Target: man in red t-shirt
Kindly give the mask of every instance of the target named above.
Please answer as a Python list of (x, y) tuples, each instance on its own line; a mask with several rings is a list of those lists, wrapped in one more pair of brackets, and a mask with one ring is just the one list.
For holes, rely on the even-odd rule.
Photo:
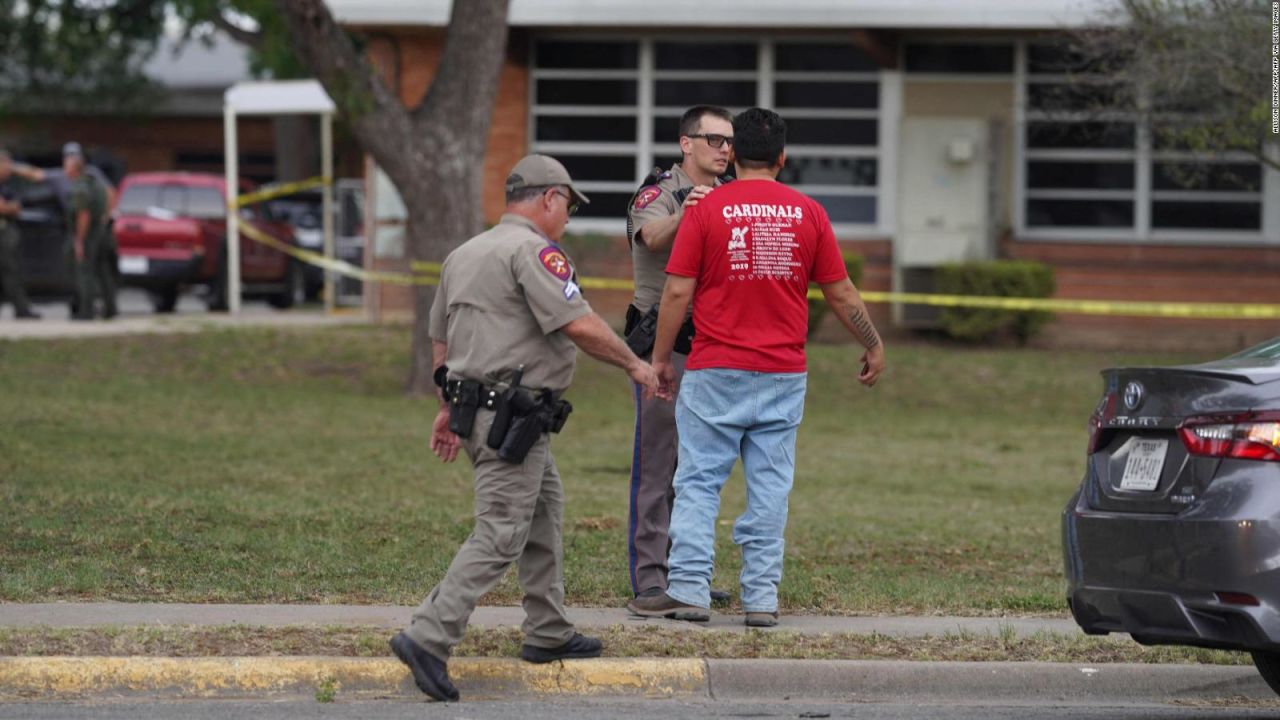
[(753, 107), (733, 119), (737, 181), (715, 189), (684, 214), (667, 267), (668, 277), (661, 300), (653, 364), (668, 389), (674, 384), (671, 350), (691, 300), (696, 333), (678, 396), (676, 418), (680, 445), (671, 525), (667, 594), (637, 598), (627, 607), (636, 614), (700, 621), (709, 619), (709, 593), (720, 492), (735, 462), (742, 457), (747, 485), (747, 508), (734, 524), (734, 540), (742, 549), (741, 596), (748, 626), (773, 626), (778, 618), (777, 586), (781, 579), (788, 498), (794, 474), (795, 440), (803, 409), (806, 382), (805, 341), (808, 322), (807, 289), (815, 281), (840, 320), (866, 349), (857, 381), (872, 387), (885, 367), (884, 347), (856, 288), (849, 279), (826, 212), (816, 201), (775, 181), (785, 162), (785, 121), (771, 110)]

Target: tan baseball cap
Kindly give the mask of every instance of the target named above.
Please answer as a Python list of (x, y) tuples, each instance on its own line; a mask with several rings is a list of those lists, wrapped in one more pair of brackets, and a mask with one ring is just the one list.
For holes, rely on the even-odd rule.
[(505, 188), (508, 193), (516, 189), (560, 185), (568, 186), (576, 201), (583, 204), (589, 204), (589, 199), (573, 186), (571, 178), (565, 167), (558, 161), (550, 156), (539, 154), (531, 154), (520, 160), (512, 169), (506, 180)]

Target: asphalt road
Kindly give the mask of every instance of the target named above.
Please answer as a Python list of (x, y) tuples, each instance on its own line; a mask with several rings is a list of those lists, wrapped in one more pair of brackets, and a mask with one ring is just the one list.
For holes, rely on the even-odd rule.
[(78, 720), (154, 720), (183, 717), (192, 720), (273, 719), (284, 720), (339, 719), (544, 720), (612, 720), (619, 718), (855, 718), (866, 720), (903, 720), (921, 718), (947, 720), (1083, 720), (1124, 718), (1135, 720), (1238, 720), (1278, 717), (1280, 704), (1263, 707), (1202, 707), (1144, 704), (933, 704), (905, 703), (843, 704), (799, 701), (774, 703), (673, 700), (572, 700), (464, 703), (445, 705), (396, 699), (382, 701), (317, 703), (313, 701), (262, 702), (254, 701), (192, 701), (163, 703), (118, 701), (85, 703), (0, 704), (0, 720), (47, 720), (67, 718)]

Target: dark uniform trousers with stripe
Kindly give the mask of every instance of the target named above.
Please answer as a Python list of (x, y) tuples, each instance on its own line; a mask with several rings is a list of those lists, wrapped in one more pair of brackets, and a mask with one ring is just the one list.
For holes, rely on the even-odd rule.
[[(628, 537), (629, 576), (635, 594), (654, 588), (666, 589), (667, 585), (670, 517), (674, 498), (673, 479), (677, 464), (679, 444), (675, 419), (675, 403), (656, 398), (645, 400), (639, 386), (632, 384), (636, 406), (636, 419), (630, 490)], [(676, 371), (677, 389), (684, 373), (687, 356), (674, 352), (671, 357)]]

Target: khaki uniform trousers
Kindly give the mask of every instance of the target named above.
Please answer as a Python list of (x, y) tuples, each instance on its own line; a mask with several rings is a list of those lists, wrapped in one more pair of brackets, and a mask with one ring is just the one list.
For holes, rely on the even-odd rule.
[[(673, 478), (676, 470), (679, 444), (675, 416), (675, 403), (657, 398), (645, 399), (640, 387), (633, 383), (633, 392), (636, 404), (636, 421), (629, 498), (628, 553), (629, 574), (634, 595), (653, 588), (667, 589), (670, 520), (674, 499)], [(676, 374), (676, 391), (684, 374), (687, 355), (672, 353), (671, 358)]]
[(563, 489), (546, 434), (537, 441), (522, 464), (516, 465), (499, 460), (486, 441), (495, 413), (482, 408), (477, 411), (474, 429), (463, 445), (473, 464), (475, 481), (475, 527), (461, 547), (442, 580), (416, 610), (406, 634), (438, 658), (447, 661), (453, 647), (462, 641), (466, 626), (479, 598), (496, 586), (512, 563), (518, 563), (518, 579), (524, 591), (523, 607), (527, 616), (522, 626), (527, 644), (550, 649), (567, 643), (576, 632), (564, 613), (563, 553), (562, 549)]

